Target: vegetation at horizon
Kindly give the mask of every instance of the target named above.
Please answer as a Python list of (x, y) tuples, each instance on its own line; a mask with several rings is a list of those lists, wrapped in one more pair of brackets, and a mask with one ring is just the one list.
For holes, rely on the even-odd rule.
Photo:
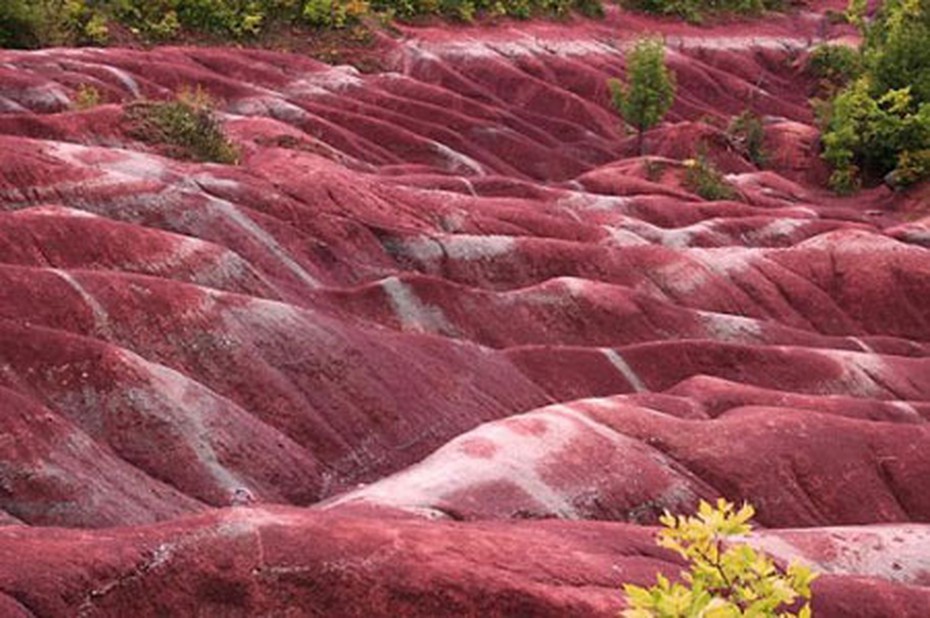
[(135, 37), (145, 42), (156, 43), (177, 40), (186, 35), (215, 37), (221, 40), (248, 41), (274, 30), (293, 27), (336, 29), (356, 24), (369, 16), (387, 22), (395, 18), (410, 19), (425, 16), (436, 16), (471, 22), (476, 16), (507, 16), (524, 19), (536, 16), (565, 16), (575, 10), (592, 17), (603, 14), (601, 0), (4, 0), (0, 5), (0, 47), (35, 48), (52, 46), (105, 45), (117, 30), (124, 37)]
[(777, 11), (784, 10), (787, 4), (786, 0), (620, 0), (621, 4), (627, 9), (659, 15), (672, 16), (684, 19), (691, 23), (701, 23), (709, 16), (727, 14), (750, 15), (758, 15), (766, 11)]
[[(603, 16), (603, 0), (4, 0), (0, 5), (0, 47), (33, 48), (53, 46), (104, 45), (118, 32), (120, 41), (132, 36), (149, 43), (180, 40), (185, 36), (211, 36), (223, 40), (244, 41), (253, 40), (271, 31), (297, 27), (335, 29), (347, 27), (373, 17), (386, 24), (396, 18), (409, 20), (431, 15), (467, 22), (479, 17), (508, 17), (523, 19), (540, 16), (564, 17), (575, 11), (590, 17)], [(767, 10), (782, 10), (787, 0), (616, 0), (627, 9), (667, 16), (676, 16), (698, 24), (711, 14), (758, 14)]]

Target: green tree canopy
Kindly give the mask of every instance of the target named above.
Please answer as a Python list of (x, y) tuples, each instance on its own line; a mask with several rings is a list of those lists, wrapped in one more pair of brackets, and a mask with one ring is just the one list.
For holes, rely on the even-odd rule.
[(877, 95), (885, 92), (910, 86), (912, 95), (918, 103), (930, 102), (930, 0), (889, 0), (883, 7), (879, 17), (868, 31), (865, 53), (867, 65), (873, 77), (873, 94)]
[(626, 83), (613, 79), (608, 81), (614, 105), (625, 122), (638, 132), (638, 151), (642, 154), (644, 147), (644, 132), (660, 123), (674, 103), (676, 89), (674, 73), (668, 69), (665, 63), (665, 47), (662, 39), (646, 38), (636, 42), (627, 59), (627, 78)]

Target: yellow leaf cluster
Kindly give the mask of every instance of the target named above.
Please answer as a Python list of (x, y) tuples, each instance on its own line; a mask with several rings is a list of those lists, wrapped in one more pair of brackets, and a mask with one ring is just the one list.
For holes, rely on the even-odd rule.
[[(745, 543), (724, 543), (725, 538), (749, 535), (751, 528), (750, 521), (756, 511), (747, 503), (737, 509), (723, 498), (714, 505), (702, 500), (695, 516), (674, 515), (667, 512), (659, 519), (664, 527), (658, 534), (657, 544), (676, 552), (688, 561), (690, 569), (682, 573), (680, 582), (673, 582), (659, 573), (655, 586), (646, 588), (630, 584), (623, 585), (628, 607), (622, 614), (623, 618), (810, 618), (811, 583), (817, 575), (807, 567), (795, 562), (783, 570), (766, 554)], [(790, 609), (801, 604), (796, 613)]]

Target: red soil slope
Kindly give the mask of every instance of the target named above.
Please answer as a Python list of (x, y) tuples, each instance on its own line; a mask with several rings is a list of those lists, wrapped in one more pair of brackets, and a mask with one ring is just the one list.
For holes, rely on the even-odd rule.
[[(692, 510), (700, 497), (748, 500), (759, 508), (757, 542), (780, 558), (800, 557), (824, 573), (815, 586), (815, 611), (822, 616), (930, 616), (930, 513), (930, 226), (924, 195), (873, 190), (849, 200), (825, 193), (802, 61), (821, 39), (850, 35), (825, 21), (821, 11), (697, 29), (613, 12), (605, 22), (509, 24), (491, 28), (419, 28), (380, 42), (385, 70), (371, 75), (293, 55), (243, 49), (65, 50), (0, 53), (0, 561), (0, 615), (108, 615), (615, 615), (622, 607), (620, 582), (651, 582), (656, 571), (678, 572), (675, 557), (653, 546), (650, 526), (664, 509)], [(199, 85), (218, 98), (225, 127), (244, 152), (240, 166), (178, 163), (129, 138), (122, 106), (137, 97), (167, 97), (184, 85)], [(609, 108), (605, 79), (620, 74), (630, 39), (645, 30), (665, 32), (680, 94), (667, 123), (647, 134), (648, 166)], [(738, 200), (706, 202), (682, 184), (683, 163), (701, 144), (739, 190)], [(764, 117), (769, 164), (761, 171), (730, 142), (721, 126), (748, 107)], [(97, 87), (107, 104), (79, 112), (70, 104), (82, 83)]]

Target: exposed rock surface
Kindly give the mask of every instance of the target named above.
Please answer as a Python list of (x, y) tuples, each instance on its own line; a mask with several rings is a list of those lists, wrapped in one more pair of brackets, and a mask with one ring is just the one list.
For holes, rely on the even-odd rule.
[[(699, 498), (725, 497), (755, 503), (763, 530), (752, 540), (782, 559), (801, 557), (824, 573), (814, 588), (818, 616), (930, 616), (930, 295), (930, 238), (925, 189), (898, 196), (883, 187), (843, 200), (824, 192), (803, 55), (823, 37), (849, 36), (819, 10), (701, 29), (612, 12), (605, 22), (512, 24), (491, 28), (415, 28), (382, 43), (387, 71), (370, 75), (293, 55), (251, 50), (177, 48), (0, 52), (0, 615), (404, 615), (612, 616), (623, 607), (618, 585), (678, 571), (674, 557), (654, 546), (649, 527), (663, 510), (691, 511)], [(168, 159), (129, 138), (121, 110), (136, 97), (167, 97), (184, 85), (200, 85), (217, 98), (226, 129), (243, 151), (242, 165), (191, 164)], [(630, 39), (644, 30), (664, 31), (680, 94), (667, 124), (648, 133), (644, 160), (609, 107), (606, 78), (619, 75)], [(706, 202), (682, 183), (683, 163), (701, 143), (738, 190), (739, 200)], [(769, 164), (761, 171), (727, 136), (725, 123), (748, 107), (764, 117)], [(107, 104), (78, 112), (70, 104), (82, 83), (98, 88)]]

